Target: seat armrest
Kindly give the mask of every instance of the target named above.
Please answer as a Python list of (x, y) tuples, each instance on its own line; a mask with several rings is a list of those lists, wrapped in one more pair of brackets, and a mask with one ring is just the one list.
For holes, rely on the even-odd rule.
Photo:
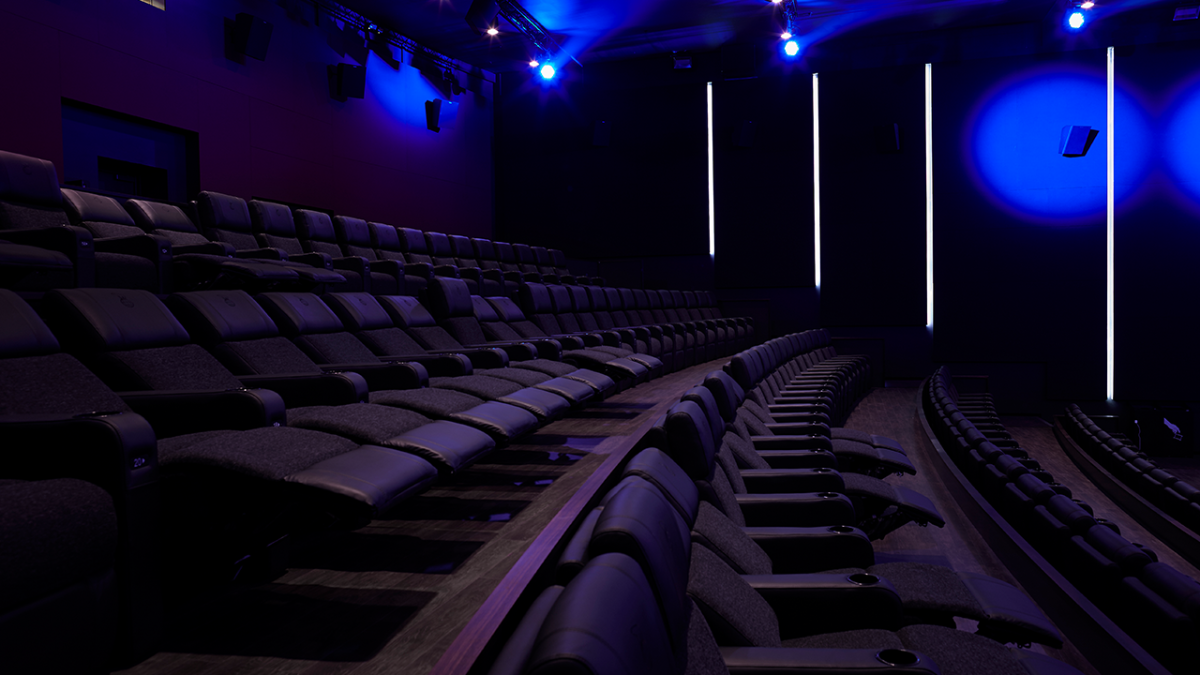
[(867, 568), (875, 563), (874, 551), (869, 537), (861, 530), (855, 527), (843, 525), (835, 526), (804, 528), (796, 527), (764, 527), (742, 528), (745, 532), (772, 559), (772, 570), (777, 574), (808, 573), (841, 568)]
[(355, 372), (342, 372), (342, 373), (262, 375), (239, 376), (239, 380), (248, 387), (267, 389), (275, 392), (281, 396), (286, 406), (290, 408), (320, 405), (342, 405), (367, 401), (368, 394), (367, 381)]
[(342, 364), (323, 364), (319, 367), (326, 372), (351, 372), (359, 374), (366, 380), (369, 391), (397, 390), (417, 389), (428, 385), (428, 371), (418, 362), (381, 362), (376, 363)]
[(845, 487), (844, 480), (839, 472), (831, 468), (808, 468), (780, 469), (772, 468), (770, 469), (742, 469), (740, 473), (749, 493), (793, 493), (816, 492), (842, 492)]
[(825, 468), (838, 469), (838, 460), (829, 450), (785, 449), (783, 450), (760, 450), (758, 454), (774, 469)]
[(179, 255), (192, 254), (213, 255), (232, 257), (235, 255), (235, 249), (229, 244), (222, 242), (210, 242), (206, 244), (198, 244), (179, 246), (173, 246), (173, 255)]
[(380, 358), (387, 361), (397, 361), (419, 363), (425, 368), (430, 377), (455, 377), (473, 374), (474, 365), (472, 360), (464, 353), (456, 352), (435, 352), (421, 355), (404, 355), (382, 356)]
[(432, 279), (434, 275), (434, 269), (432, 265), (428, 263), (418, 262), (407, 262), (404, 267), (405, 274), (425, 279)]
[(798, 435), (819, 436), (830, 437), (830, 428), (824, 424), (798, 423), (782, 423), (780, 424), (766, 424), (767, 428), (771, 430), (775, 435)]
[(503, 272), (497, 268), (492, 268), (490, 269), (482, 269), (480, 272), (480, 276), (485, 279), (501, 282), (504, 280)]
[(763, 494), (737, 494), (736, 498), (748, 526), (797, 527), (812, 527), (838, 525), (853, 525), (856, 521), (854, 508), (849, 498), (842, 494), (829, 492), (815, 493)]
[(752, 436), (751, 440), (756, 450), (819, 450), (832, 451), (832, 440), (820, 435), (775, 435), (773, 436)]
[(404, 274), (406, 269), (405, 265), (401, 260), (368, 260), (368, 268), (373, 272), (379, 272), (389, 274), (395, 276), (399, 276)]
[[(536, 358), (557, 361), (562, 361), (562, 356), (564, 348), (563, 344), (558, 340), (551, 338), (546, 338), (542, 339), (532, 339), (528, 342), (522, 343), (532, 345), (536, 352)], [(527, 359), (513, 359), (516, 360), (529, 360)], [(510, 359), (513, 354), (510, 353)]]
[(581, 337), (576, 336), (566, 335), (555, 335), (554, 338), (560, 342), (564, 350), (572, 350), (585, 348), (585, 345)]
[(459, 268), (454, 265), (445, 264), (439, 265), (433, 267), (434, 276), (453, 278), (459, 278)]
[(288, 259), (287, 253), (278, 248), (261, 248), (257, 249), (248, 249), (235, 251), (235, 257), (240, 258), (261, 259), (282, 261)]
[(246, 430), (287, 424), (284, 399), (276, 392), (266, 389), (235, 389), (223, 391), (156, 391), (124, 392), (119, 395), (134, 411), (148, 420), (159, 438), (163, 438), (218, 429)]
[(826, 412), (810, 411), (806, 412), (772, 413), (771, 416), (777, 423), (784, 424), (789, 424), (818, 425), (826, 427), (831, 426), (831, 421), (829, 416)]
[(94, 239), (95, 250), (99, 252), (114, 253), (132, 255), (155, 261), (169, 260), (172, 253), (172, 246), (169, 240), (160, 236), (144, 234), (125, 237), (114, 237)]
[(458, 270), (459, 278), (472, 280), (478, 283), (480, 282), (482, 275), (480, 268), (474, 267), (459, 267)]
[(799, 636), (862, 629), (897, 630), (902, 627), (903, 604), (894, 586), (885, 578), (870, 574), (819, 574), (742, 575), (742, 579), (749, 583), (773, 608), (779, 620), (780, 636), (784, 640)]
[(872, 675), (935, 675), (941, 672), (931, 659), (921, 652), (893, 649), (827, 649), (756, 647), (719, 647), (721, 655), (731, 675), (775, 675), (813, 673), (824, 675), (860, 672)]
[(522, 272), (513, 270), (506, 270), (502, 272), (503, 280), (508, 281), (512, 281), (519, 282), (524, 281), (524, 278)]
[(369, 276), (370, 269), (369, 262), (366, 258), (358, 256), (346, 256), (332, 259), (332, 263), (333, 269), (355, 272), (364, 277)]
[[(157, 441), (152, 427), (146, 419), (132, 412), (97, 412), (73, 416), (51, 415), (18, 415), (0, 416), (0, 430), (10, 451), (3, 454), (6, 476), (32, 480), (60, 477), (72, 477), (95, 483), (117, 498), (124, 492), (157, 481)], [(36, 448), (44, 449), (38, 452), (28, 451)]]
[(328, 254), (317, 252), (307, 252), (299, 254), (290, 254), (285, 258), (290, 262), (301, 263), (315, 268), (328, 270), (333, 269), (332, 258)]
[[(582, 340), (585, 348), (604, 346), (606, 342), (605, 334), (597, 332), (595, 333), (578, 333), (573, 335)], [(614, 347), (618, 345), (610, 345)]]
[[(468, 359), (473, 368), (486, 369), (507, 367), (512, 360), (528, 360), (534, 351), (530, 346), (523, 343), (513, 343), (493, 346), (489, 345), (473, 346), (459, 350), (454, 350), (454, 353), (462, 355)], [(430, 353), (447, 353), (449, 349), (444, 352), (435, 350)]]

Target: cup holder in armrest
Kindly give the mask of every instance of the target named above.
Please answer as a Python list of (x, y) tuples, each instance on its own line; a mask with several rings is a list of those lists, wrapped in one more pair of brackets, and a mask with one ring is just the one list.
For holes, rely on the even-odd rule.
[(920, 660), (918, 656), (912, 652), (901, 649), (885, 649), (876, 654), (876, 658), (881, 662), (887, 665), (894, 666), (912, 666), (918, 663)]
[(854, 527), (843, 525), (839, 525), (837, 526), (832, 526), (828, 528), (828, 531), (838, 533), (851, 533), (855, 531)]
[(872, 574), (866, 573), (856, 573), (848, 576), (847, 579), (854, 584), (861, 586), (866, 586), (878, 584), (880, 582), (880, 578)]
[(840, 495), (839, 493), (829, 492), (822, 492), (817, 494), (817, 496), (824, 499), (831, 499), (839, 497)]

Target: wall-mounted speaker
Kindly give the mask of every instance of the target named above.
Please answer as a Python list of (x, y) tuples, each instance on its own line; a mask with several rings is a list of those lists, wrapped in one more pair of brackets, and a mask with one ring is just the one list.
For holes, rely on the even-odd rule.
[(494, 0), (474, 0), (468, 10), (465, 16), (465, 20), (479, 35), (483, 35), (489, 28), (494, 26), (499, 12), (498, 3)]
[(331, 97), (343, 101), (349, 98), (365, 98), (365, 66), (357, 66), (350, 64), (342, 63), (328, 66), (330, 91)]
[(1075, 157), (1085, 155), (1094, 137), (1091, 126), (1066, 125), (1062, 128), (1060, 136), (1059, 154), (1069, 157)]
[(234, 36), (235, 46), (238, 52), (261, 61), (265, 60), (273, 28), (273, 24), (253, 15), (246, 13), (237, 13), (234, 28)]
[(592, 147), (608, 147), (611, 139), (611, 126), (605, 121), (596, 121), (593, 128)]
[(447, 129), (452, 128), (457, 117), (460, 103), (456, 102), (438, 99), (425, 102), (428, 129), (435, 132), (440, 132), (443, 128)]

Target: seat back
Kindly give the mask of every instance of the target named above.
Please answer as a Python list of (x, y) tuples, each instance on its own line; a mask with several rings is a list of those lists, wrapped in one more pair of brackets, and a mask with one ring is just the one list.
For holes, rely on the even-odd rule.
[(165, 238), (175, 246), (195, 246), (213, 243), (201, 234), (196, 226), (181, 208), (172, 204), (132, 199), (126, 201), (124, 207), (141, 230)]
[(306, 251), (298, 237), (291, 208), (284, 204), (251, 199), (247, 204), (249, 211), (253, 230), (260, 246), (280, 249), (291, 255), (300, 255)]
[(423, 232), (414, 229), (401, 227), (397, 229), (400, 241), (400, 246), (408, 262), (434, 264), (432, 258), (428, 252), (428, 247)]
[(0, 151), (0, 229), (50, 228), (68, 224), (68, 218), (63, 208), (63, 201), (54, 164), (46, 160), (9, 152)]
[(327, 213), (304, 209), (299, 209), (294, 212), (294, 219), (297, 235), (306, 251), (325, 254), (333, 258), (345, 257), (338, 243), (332, 220)]
[(468, 345), (480, 345), (489, 341), (475, 314), (475, 305), (467, 285), (463, 280), (444, 277), (435, 277), (430, 283), (426, 293), (429, 308), (439, 324), (447, 330), (458, 342)]
[(372, 241), (371, 228), (365, 220), (357, 218), (339, 215), (332, 219), (336, 238), (344, 255), (362, 257), (368, 260), (380, 260)]
[(359, 340), (347, 331), (336, 313), (318, 297), (312, 293), (290, 292), (269, 292), (260, 294), (255, 299), (271, 318), (284, 336), (288, 337), (316, 363), (330, 364), (337, 363), (378, 363), (378, 358)]
[(478, 258), (475, 249), (470, 238), (462, 235), (448, 235), (455, 264), (460, 267), (472, 267), (484, 269)]
[(126, 237), (146, 234), (143, 230), (137, 226), (130, 214), (114, 199), (107, 196), (76, 191), (69, 189), (62, 189), (63, 206), (71, 224), (83, 227), (91, 232), (95, 238), (112, 237)]
[(391, 317), (396, 325), (402, 328), (423, 347), (430, 350), (460, 350), (464, 347), (442, 327), (438, 325), (434, 317), (415, 297), (405, 296), (378, 296), (378, 300)]
[(493, 243), (496, 254), (496, 259), (498, 260), (500, 268), (505, 271), (521, 271), (512, 244), (497, 241)]
[(525, 316), (547, 334), (552, 335), (558, 335), (564, 332), (555, 315), (553, 302), (548, 288), (544, 284), (530, 282), (521, 284), (519, 291), (520, 306)]
[(471, 243), (475, 253), (475, 257), (478, 261), (481, 269), (500, 269), (500, 265), (493, 242), (489, 240), (477, 238), (472, 238)]
[(203, 190), (197, 197), (197, 210), (205, 236), (212, 240), (230, 244), (237, 250), (253, 250), (261, 246), (255, 236), (250, 212), (246, 201), (238, 197)]
[(435, 265), (452, 265), (457, 266), (457, 261), (448, 236), (443, 233), (435, 232), (425, 232), (426, 247), (432, 260)]
[(326, 293), (321, 299), (335, 312), (345, 328), (351, 332), (375, 354), (381, 356), (418, 355), (426, 354), (426, 350), (401, 328), (397, 327), (391, 316), (375, 296), (364, 292), (354, 293)]
[(397, 228), (387, 224), (375, 222), (368, 223), (371, 243), (379, 259), (405, 261)]

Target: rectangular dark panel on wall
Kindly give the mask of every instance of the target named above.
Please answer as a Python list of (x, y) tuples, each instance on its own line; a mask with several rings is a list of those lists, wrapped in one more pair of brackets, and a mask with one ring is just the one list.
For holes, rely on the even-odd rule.
[[(821, 286), (821, 323), (827, 326), (922, 326), (926, 321), (924, 97), (924, 73), (921, 65), (894, 68), (823, 73), (819, 75), (822, 273)], [(890, 145), (880, 144), (886, 133)]]
[[(693, 255), (707, 252), (706, 90), (702, 82), (649, 87), (627, 86), (617, 66), (596, 65), (583, 74), (568, 73), (551, 89), (533, 80), (506, 91), (497, 125), (496, 175), (497, 239), (536, 243), (563, 250), (573, 258), (626, 257), (632, 251), (645, 256)], [(596, 144), (597, 125), (603, 122), (607, 144)]]
[[(1106, 146), (1105, 51), (1091, 50), (1050, 58), (1030, 57), (933, 65), (935, 306), (933, 359), (945, 362), (1020, 362), (1045, 364), (1045, 398), (1055, 401), (1103, 399), (1106, 367)], [(1090, 126), (1100, 134), (1084, 156), (1064, 157), (1060, 152), (1061, 130), (1066, 125)]]
[(716, 233), (715, 275), (717, 288), (813, 287), (813, 258), (812, 91), (810, 74), (798, 71), (772, 77), (714, 83), (714, 142)]
[(1200, 352), (1197, 348), (1194, 300), (1200, 292), (1200, 267), (1195, 263), (1200, 246), (1200, 153), (1195, 152), (1200, 135), (1200, 64), (1200, 42), (1140, 46), (1117, 52), (1115, 62), (1117, 77), (1115, 252), (1115, 394), (1118, 400), (1170, 401), (1200, 399), (1195, 385), (1200, 378)]

